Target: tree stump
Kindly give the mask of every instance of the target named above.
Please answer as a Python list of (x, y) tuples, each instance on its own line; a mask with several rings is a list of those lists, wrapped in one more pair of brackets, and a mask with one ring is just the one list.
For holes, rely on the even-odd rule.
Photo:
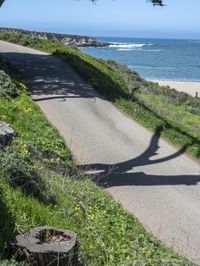
[(48, 265), (55, 266), (78, 266), (78, 244), (76, 235), (72, 232), (49, 227), (38, 227), (31, 230), (23, 235), (16, 236), (12, 244), (12, 247), (15, 255), (19, 261), (25, 261), (35, 266), (44, 266)]
[(11, 144), (14, 132), (14, 131), (8, 123), (1, 121), (0, 122), (0, 147), (1, 149)]

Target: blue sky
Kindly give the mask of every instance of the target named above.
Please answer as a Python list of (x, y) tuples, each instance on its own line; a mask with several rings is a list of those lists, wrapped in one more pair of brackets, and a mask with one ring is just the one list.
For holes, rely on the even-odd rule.
[(145, 0), (100, 0), (94, 5), (88, 0), (36, 0), (6, 0), (0, 11), (0, 26), (21, 28), (42, 31), (52, 31), (56, 32), (80, 34), (98, 36), (143, 37), (182, 38), (193, 38), (200, 39), (200, 0), (165, 0), (166, 7), (154, 7)]

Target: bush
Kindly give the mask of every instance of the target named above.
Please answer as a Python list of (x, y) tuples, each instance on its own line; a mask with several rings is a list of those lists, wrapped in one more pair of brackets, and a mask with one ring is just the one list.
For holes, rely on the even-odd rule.
[(20, 94), (20, 90), (19, 89), (15, 83), (13, 83), (12, 79), (2, 70), (0, 70), (0, 97), (13, 97), (13, 98), (18, 96)]

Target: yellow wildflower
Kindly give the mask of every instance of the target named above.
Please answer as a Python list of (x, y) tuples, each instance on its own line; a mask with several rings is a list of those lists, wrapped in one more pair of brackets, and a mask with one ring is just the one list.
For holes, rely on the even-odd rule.
[(2, 119), (5, 120), (8, 118), (6, 115), (1, 115)]
[(79, 206), (75, 206), (74, 210), (77, 211), (81, 210), (80, 209), (80, 207)]
[(29, 112), (32, 112), (32, 109), (30, 108), (28, 108), (23, 111), (27, 113)]
[(24, 84), (20, 82), (18, 83), (20, 87), (24, 90), (28, 90), (28, 88), (24, 85), (26, 84)]
[(90, 221), (94, 221), (95, 218), (94, 215), (88, 215), (88, 220)]

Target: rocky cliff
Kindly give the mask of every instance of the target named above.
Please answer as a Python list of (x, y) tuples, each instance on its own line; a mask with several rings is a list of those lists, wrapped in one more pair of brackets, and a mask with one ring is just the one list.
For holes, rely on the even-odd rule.
[(18, 34), (22, 34), (26, 35), (35, 36), (41, 39), (56, 40), (60, 42), (65, 45), (69, 45), (73, 46), (82, 47), (88, 46), (99, 47), (108, 46), (109, 44), (107, 43), (99, 42), (93, 37), (76, 35), (64, 34), (52, 33), (48, 32), (44, 32), (30, 31), (21, 29), (7, 28), (0, 28), (0, 32), (12, 32)]

